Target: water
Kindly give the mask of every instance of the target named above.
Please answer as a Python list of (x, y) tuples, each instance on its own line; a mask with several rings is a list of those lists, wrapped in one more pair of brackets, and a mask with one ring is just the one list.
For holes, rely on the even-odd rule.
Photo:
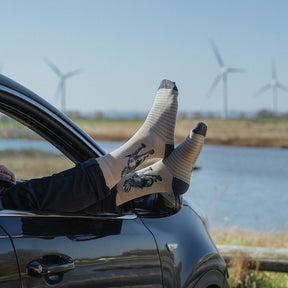
[(288, 230), (288, 173), (287, 169), (288, 149), (249, 148), (210, 146), (205, 146), (197, 163), (202, 169), (192, 174), (191, 181), (191, 185), (186, 197), (190, 202), (195, 203), (201, 207), (207, 215), (212, 226), (248, 228), (263, 230)]
[[(196, 164), (201, 168), (192, 173), (190, 188), (184, 196), (189, 202), (202, 210), (207, 215), (209, 222), (211, 228), (230, 228), (235, 227), (247, 229), (267, 230), (288, 230), (288, 169), (287, 165), (288, 153), (288, 149), (258, 148), (229, 147), (219, 146), (209, 146), (205, 145)], [(9, 149), (26, 149), (35, 148), (52, 152), (58, 151), (48, 143), (43, 141), (19, 140), (7, 139), (9, 140), (0, 140), (0, 150)], [(117, 142), (99, 142), (105, 151), (109, 152), (120, 146), (123, 143)]]
[(27, 149), (32, 149), (54, 153), (60, 153), (58, 149), (53, 146), (53, 145), (46, 141), (40, 140), (36, 140), (16, 139), (0, 139), (0, 151), (3, 150), (12, 149), (16, 150)]
[[(191, 204), (201, 209), (208, 218), (208, 221), (211, 228), (232, 228), (266, 230), (288, 230), (288, 169), (287, 165), (288, 155), (288, 149), (259, 148), (214, 146), (205, 145), (198, 159), (197, 164), (200, 168), (192, 173), (190, 188), (184, 196)], [(118, 147), (122, 143), (101, 142), (100, 145), (108, 152)]]

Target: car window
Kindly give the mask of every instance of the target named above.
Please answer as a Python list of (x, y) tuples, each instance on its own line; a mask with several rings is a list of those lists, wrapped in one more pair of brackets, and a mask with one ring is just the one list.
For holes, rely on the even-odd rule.
[(71, 161), (50, 143), (32, 130), (4, 114), (0, 114), (0, 155), (1, 163), (15, 173), (17, 179), (24, 180), (46, 176), (65, 170), (74, 166), (74, 163)]

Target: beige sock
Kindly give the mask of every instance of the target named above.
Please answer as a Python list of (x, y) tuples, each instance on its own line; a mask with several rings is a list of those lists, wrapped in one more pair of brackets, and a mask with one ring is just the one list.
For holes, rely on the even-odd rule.
[(123, 177), (132, 172), (147, 160), (153, 158), (165, 158), (174, 150), (174, 134), (178, 103), (178, 91), (175, 83), (168, 80), (163, 80), (160, 85), (152, 108), (142, 126), (131, 139), (119, 148), (112, 152), (102, 157), (97, 159), (104, 176), (107, 186), (110, 188), (114, 187)]
[(118, 206), (133, 199), (155, 193), (172, 192), (178, 194), (182, 194), (186, 192), (189, 187), (192, 170), (200, 153), (204, 143), (204, 139), (206, 135), (207, 127), (204, 123), (200, 122), (190, 132), (186, 139), (166, 158), (157, 162), (154, 164), (141, 170), (135, 172), (128, 175), (119, 182), (116, 187), (117, 191), (116, 198), (116, 203)]

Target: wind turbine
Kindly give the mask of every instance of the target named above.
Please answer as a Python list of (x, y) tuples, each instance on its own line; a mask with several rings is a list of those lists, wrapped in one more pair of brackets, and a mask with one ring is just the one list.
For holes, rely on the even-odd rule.
[(75, 70), (74, 71), (63, 74), (60, 70), (56, 65), (46, 58), (44, 60), (48, 65), (57, 75), (60, 79), (56, 89), (56, 95), (57, 97), (60, 93), (61, 101), (61, 108), (62, 112), (66, 113), (66, 80), (71, 77), (75, 75), (80, 73), (83, 70), (79, 69)]
[(276, 66), (275, 62), (272, 57), (271, 62), (271, 71), (272, 77), (271, 82), (267, 84), (258, 90), (255, 94), (255, 96), (257, 96), (265, 92), (270, 89), (272, 89), (273, 103), (273, 110), (276, 114), (277, 113), (278, 99), (278, 91), (276, 90), (280, 89), (288, 93), (288, 87), (287, 87), (278, 81), (277, 76)]
[(214, 80), (206, 96), (210, 96), (215, 89), (219, 82), (222, 80), (222, 108), (221, 117), (224, 119), (228, 118), (227, 117), (228, 95), (227, 91), (229, 90), (227, 89), (228, 83), (228, 74), (231, 73), (245, 72), (245, 69), (239, 68), (234, 68), (226, 66), (215, 44), (211, 39), (210, 43), (217, 60), (220, 67), (220, 70), (218, 74)]

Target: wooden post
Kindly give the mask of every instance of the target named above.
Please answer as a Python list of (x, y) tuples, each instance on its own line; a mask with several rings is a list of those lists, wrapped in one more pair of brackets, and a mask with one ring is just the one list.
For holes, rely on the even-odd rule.
[(239, 257), (246, 257), (249, 264), (249, 269), (257, 269), (260, 271), (284, 272), (288, 272), (288, 249), (270, 248), (254, 247), (244, 246), (222, 245), (216, 245), (219, 251), (228, 265), (234, 258)]

